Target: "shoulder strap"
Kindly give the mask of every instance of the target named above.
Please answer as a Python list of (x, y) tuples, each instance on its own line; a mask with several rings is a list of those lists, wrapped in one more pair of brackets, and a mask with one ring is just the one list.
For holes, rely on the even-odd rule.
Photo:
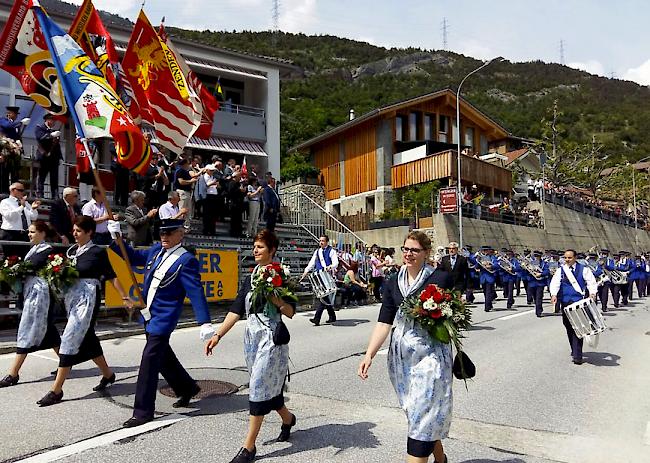
[(584, 295), (584, 289), (581, 288), (576, 279), (575, 276), (569, 267), (566, 264), (562, 264), (562, 269), (574, 290), (580, 294)]
[(166, 274), (176, 261), (188, 251), (183, 247), (179, 247), (168, 256), (163, 261), (158, 268), (154, 270), (154, 272), (151, 283), (148, 290), (147, 295), (146, 307), (140, 311), (145, 321), (151, 320), (150, 308), (160, 284)]

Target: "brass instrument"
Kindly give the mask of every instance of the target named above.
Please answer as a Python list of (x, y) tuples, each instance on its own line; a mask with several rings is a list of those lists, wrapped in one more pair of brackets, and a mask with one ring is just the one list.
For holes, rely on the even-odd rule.
[(551, 259), (551, 260), (547, 262), (551, 276), (553, 276), (558, 269), (559, 269), (560, 265), (559, 261), (557, 261), (553, 259)]
[[(607, 282), (611, 280), (610, 276), (605, 270), (604, 266), (601, 265), (601, 269), (604, 271), (596, 278), (598, 286), (601, 286)], [(595, 277), (597, 269), (597, 262), (593, 262), (586, 258), (585, 265), (590, 268)]]
[(542, 280), (543, 278), (542, 274), (543, 272), (539, 265), (534, 264), (526, 257), (518, 253), (516, 257), (517, 257), (522, 268), (530, 274), (537, 280)]
[(500, 252), (497, 252), (497, 261), (500, 268), (511, 275), (516, 275), (515, 269), (510, 261), (507, 256)]
[(459, 250), (458, 254), (466, 258), (468, 263), (468, 268), (471, 269), (476, 269), (476, 266), (470, 261), (471, 253), (465, 248), (463, 248)]
[(493, 266), (493, 264), (491, 260), (488, 256), (484, 254), (479, 251), (480, 252), (477, 252), (475, 256), (476, 260), (480, 267), (481, 267), (486, 271), (492, 274), (496, 272), (496, 270)]

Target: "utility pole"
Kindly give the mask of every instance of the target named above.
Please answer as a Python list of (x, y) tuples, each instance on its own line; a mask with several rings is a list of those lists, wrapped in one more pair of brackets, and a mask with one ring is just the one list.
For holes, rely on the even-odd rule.
[(446, 18), (443, 18), (441, 29), (442, 31), (442, 38), (443, 50), (448, 50), (448, 33), (449, 25)]
[(277, 37), (279, 30), (280, 6), (280, 0), (272, 0), (272, 6), (271, 10), (272, 18), (272, 41), (274, 48), (277, 44)]
[(560, 56), (560, 64), (565, 65), (565, 43), (563, 39), (561, 39), (560, 42), (559, 46)]

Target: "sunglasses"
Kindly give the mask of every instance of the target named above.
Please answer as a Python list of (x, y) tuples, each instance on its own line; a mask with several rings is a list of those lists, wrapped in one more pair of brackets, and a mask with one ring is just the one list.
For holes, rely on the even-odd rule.
[(13, 190), (20, 192), (24, 192), (24, 189), (18, 188), (13, 188)]

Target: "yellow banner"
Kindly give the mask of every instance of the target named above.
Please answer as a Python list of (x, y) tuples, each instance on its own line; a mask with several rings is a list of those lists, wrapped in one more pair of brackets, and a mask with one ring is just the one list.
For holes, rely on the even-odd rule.
[(182, 70), (174, 54), (166, 44), (166, 43), (160, 40), (161, 45), (170, 71), (173, 78), (173, 81), (181, 96), (186, 101), (189, 97), (189, 92), (187, 86), (187, 82)]
[[(209, 249), (197, 249), (196, 254), (199, 264), (199, 270), (206, 297), (209, 303), (221, 300), (235, 300), (238, 288), (238, 251), (225, 251)], [(133, 285), (125, 261), (109, 248), (109, 258), (115, 272), (122, 285), (132, 299), (137, 300), (135, 289)], [(120, 296), (110, 283), (106, 283), (106, 307), (124, 307), (123, 301)], [(144, 267), (133, 267), (134, 272), (141, 289), (143, 285), (144, 275)]]

